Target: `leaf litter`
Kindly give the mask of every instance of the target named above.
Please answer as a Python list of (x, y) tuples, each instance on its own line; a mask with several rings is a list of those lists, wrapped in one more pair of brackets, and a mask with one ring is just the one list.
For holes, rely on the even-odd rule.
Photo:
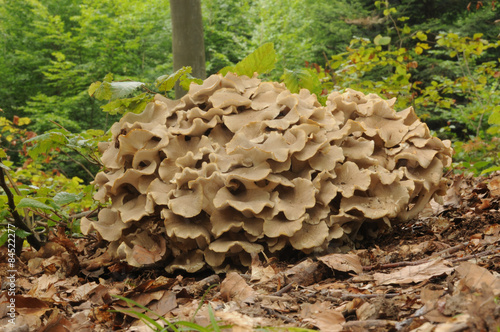
[(50, 241), (38, 252), (26, 248), (16, 263), (16, 325), (9, 324), (7, 291), (9, 271), (6, 248), (0, 249), (0, 274), (2, 278), (2, 291), (0, 295), (0, 331), (152, 331), (140, 316), (145, 315), (162, 326), (167, 325), (159, 316), (171, 322), (181, 321), (208, 327), (213, 320), (232, 326), (231, 331), (271, 330), (275, 327), (283, 327), (283, 331), (299, 328), (330, 331), (497, 331), (500, 327), (500, 173), (496, 172), (485, 179), (462, 175), (450, 176), (450, 186), (442, 205), (433, 201), (416, 219), (393, 227), (392, 231), (376, 239), (355, 244), (358, 249), (349, 252), (307, 256), (292, 251), (280, 259), (253, 255), (250, 270), (216, 274), (209, 271), (193, 274), (168, 274), (159, 266), (141, 270), (122, 263), (113, 262), (105, 250), (105, 242), (92, 237), (68, 239), (63, 229), (51, 236)]

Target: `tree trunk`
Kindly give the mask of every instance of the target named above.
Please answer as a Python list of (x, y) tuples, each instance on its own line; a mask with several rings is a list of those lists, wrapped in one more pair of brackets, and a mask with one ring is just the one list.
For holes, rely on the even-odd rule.
[[(173, 66), (174, 72), (184, 66), (191, 66), (193, 70), (192, 75), (197, 78), (206, 79), (205, 60), (205, 52), (203, 26), (200, 0), (170, 0), (172, 28), (173, 62)], [(175, 88), (176, 98), (182, 97), (186, 92), (177, 83)]]

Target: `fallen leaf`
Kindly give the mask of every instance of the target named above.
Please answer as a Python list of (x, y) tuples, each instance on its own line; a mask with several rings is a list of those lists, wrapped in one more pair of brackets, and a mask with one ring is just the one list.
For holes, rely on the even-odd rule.
[(61, 313), (60, 313), (58, 309), (54, 309), (47, 322), (39, 331), (40, 332), (64, 332), (73, 331), (75, 327), (73, 327), (70, 321)]
[(255, 291), (251, 287), (247, 285), (246, 281), (236, 272), (229, 272), (226, 277), (221, 284), (220, 291), (222, 297), (225, 301), (229, 301), (233, 300), (239, 303), (253, 303), (256, 297)]
[(452, 272), (453, 268), (449, 262), (442, 259), (438, 259), (414, 266), (407, 266), (388, 274), (384, 273), (374, 273), (374, 278), (377, 284), (381, 285), (394, 284), (400, 284), (417, 283), (425, 280), (429, 280), (430, 278), (444, 274), (448, 274)]
[(492, 178), (487, 185), (487, 186), (490, 191), (490, 195), (493, 197), (495, 197), (500, 196), (500, 176), (496, 176)]
[(489, 199), (481, 199), (481, 204), (480, 204), (476, 207), (481, 210), (486, 210), (490, 208), (491, 206), (491, 200)]
[(308, 322), (318, 328), (323, 332), (333, 332), (342, 331), (342, 324), (345, 323), (345, 319), (341, 312), (329, 308), (331, 307), (331, 303), (327, 301), (323, 302), (318, 302), (314, 304), (309, 304), (307, 303), (301, 306), (302, 309), (300, 313), (300, 317), (304, 317), (303, 321)]
[(329, 267), (335, 270), (343, 272), (353, 271), (357, 274), (363, 273), (363, 267), (360, 260), (358, 256), (353, 254), (330, 254), (317, 258), (322, 262)]
[(218, 311), (214, 315), (219, 318), (224, 322), (231, 326), (231, 330), (234, 332), (250, 332), (254, 330), (253, 327), (257, 325), (261, 325), (261, 319), (257, 318), (253, 318), (247, 315), (234, 311), (230, 312)]
[(449, 317), (444, 316), (438, 309), (441, 304), (439, 303), (445, 301), (440, 301), (446, 290), (438, 289), (433, 289), (434, 285), (426, 285), (422, 290), (420, 294), (421, 301), (424, 305), (426, 309), (424, 315), (426, 319), (432, 322), (442, 323), (447, 321)]
[(276, 271), (274, 270), (272, 266), (268, 266), (264, 267), (260, 261), (257, 255), (252, 256), (251, 275), (250, 281), (255, 282), (261, 283), (265, 283), (269, 281), (276, 275)]
[(172, 310), (177, 307), (176, 294), (170, 291), (166, 291), (162, 297), (156, 302), (155, 302), (147, 307), (155, 313), (155, 314), (148, 313), (148, 315), (152, 318), (157, 318), (157, 314), (161, 316), (163, 316)]
[(358, 319), (358, 320), (362, 320), (375, 319), (378, 317), (379, 313), (379, 308), (375, 305), (371, 303), (365, 302), (357, 309), (356, 310), (356, 315)]
[(14, 296), (15, 300), (15, 307), (17, 312), (22, 315), (28, 315), (33, 314), (39, 316), (43, 315), (46, 311), (51, 310), (49, 306), (46, 302), (34, 297), (25, 296), (19, 295)]
[(467, 262), (463, 262), (455, 269), (461, 278), (459, 285), (463, 288), (467, 288), (473, 290), (479, 290), (484, 287), (492, 291), (495, 296), (500, 294), (500, 278), (493, 276), (493, 274), (486, 269), (477, 265), (473, 263)]

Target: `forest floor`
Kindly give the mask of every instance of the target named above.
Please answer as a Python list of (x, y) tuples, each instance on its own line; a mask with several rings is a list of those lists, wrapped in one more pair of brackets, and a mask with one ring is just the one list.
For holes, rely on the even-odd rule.
[[(14, 278), (7, 263), (6, 248), (0, 250), (0, 274), (2, 278), (2, 291), (0, 295), (0, 331), (42, 331), (46, 332), (77, 331), (152, 331), (133, 311), (150, 316), (161, 325), (167, 324), (136, 304), (130, 308), (118, 295), (131, 299), (173, 322), (184, 321), (218, 329), (217, 325), (232, 325), (232, 331), (277, 330), (299, 331), (296, 327), (328, 331), (500, 331), (500, 172), (486, 178), (477, 178), (458, 175), (450, 177), (451, 186), (442, 206), (434, 202), (415, 220), (394, 226), (391, 232), (379, 238), (362, 244), (362, 248), (343, 254), (332, 254), (314, 257), (302, 257), (286, 262), (271, 259), (263, 262), (255, 259), (247, 273), (214, 274), (210, 272), (172, 276), (160, 269), (140, 270), (110, 260), (103, 246), (91, 238), (67, 238), (63, 232), (56, 234), (38, 253), (27, 248), (17, 260)], [(15, 280), (15, 321), (9, 315), (9, 283)]]

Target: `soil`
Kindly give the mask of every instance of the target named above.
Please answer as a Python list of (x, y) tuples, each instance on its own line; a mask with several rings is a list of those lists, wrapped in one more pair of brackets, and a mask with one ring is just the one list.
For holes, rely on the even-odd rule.
[(255, 256), (250, 270), (218, 274), (208, 271), (195, 274), (168, 275), (162, 268), (138, 269), (112, 261), (106, 253), (105, 243), (93, 237), (70, 238), (60, 229), (38, 253), (26, 247), (12, 269), (6, 248), (0, 248), (0, 274), (2, 278), (2, 291), (0, 295), (0, 331), (151, 331), (147, 324), (167, 325), (166, 320), (174, 325), (170, 330), (191, 324), (207, 328), (238, 331), (270, 330), (297, 331), (301, 328), (325, 331), (500, 331), (500, 172), (486, 177), (450, 175), (450, 187), (442, 205), (433, 201), (416, 219), (393, 226), (391, 230), (378, 238), (356, 243), (356, 249), (349, 252), (307, 256), (290, 253), (289, 257), (280, 259)]

